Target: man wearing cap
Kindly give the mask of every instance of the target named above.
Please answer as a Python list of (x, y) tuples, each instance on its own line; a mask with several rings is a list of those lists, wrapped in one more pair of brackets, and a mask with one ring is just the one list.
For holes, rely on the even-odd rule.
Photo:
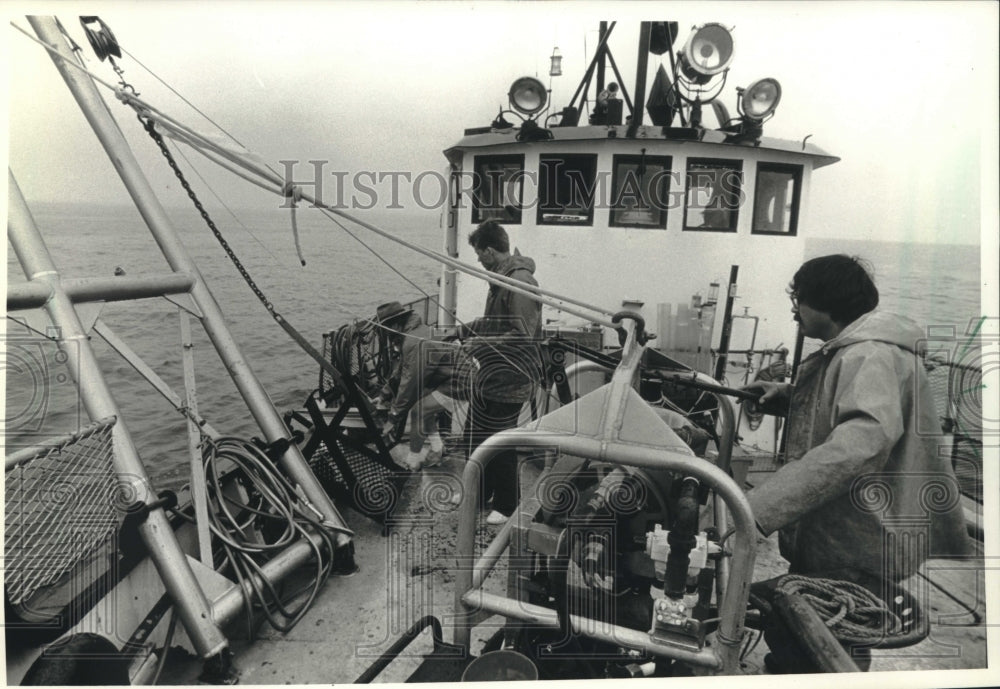
[(431, 330), (413, 310), (404, 308), (399, 302), (389, 302), (378, 307), (376, 320), (379, 326), (388, 330), (391, 343), (399, 348), (400, 356), (397, 374), (398, 384), (394, 393), (390, 392), (389, 417), (382, 431), (391, 438), (399, 431), (405, 414), (412, 409), (409, 451), (402, 463), (412, 471), (440, 462), (443, 452), (443, 441), (436, 427), (437, 413), (445, 409), (454, 412), (455, 402), (448, 384), (451, 379), (454, 346), (431, 340)]
[[(473, 353), (479, 365), (466, 433), (467, 446), (470, 456), (488, 436), (516, 426), (523, 405), (531, 398), (541, 377), (541, 361), (538, 344), (541, 334), (541, 305), (537, 300), (492, 283), (488, 292), (484, 316), (461, 328), (462, 333), (475, 335), (464, 343)], [(503, 227), (495, 221), (482, 222), (469, 236), (469, 243), (475, 251), (479, 262), (486, 270), (535, 286), (539, 285), (534, 277), (535, 264), (532, 259), (510, 251), (509, 237)], [(517, 507), (517, 456), (515, 451), (505, 450), (493, 457), (487, 465), (482, 501), (493, 500), (493, 509), (486, 519), (489, 524), (503, 524)]]

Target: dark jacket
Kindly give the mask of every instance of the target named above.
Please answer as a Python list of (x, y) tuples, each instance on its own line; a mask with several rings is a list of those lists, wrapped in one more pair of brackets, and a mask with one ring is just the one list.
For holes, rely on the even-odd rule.
[(411, 313), (399, 330), (403, 333), (400, 357), (398, 365), (398, 386), (390, 407), (390, 414), (401, 417), (421, 398), (439, 388), (446, 394), (456, 397), (450, 386), (456, 360), (457, 345), (431, 340), (431, 328), (423, 323), (419, 315)]
[(788, 463), (747, 495), (757, 523), (766, 534), (780, 528), (780, 552), (790, 563), (790, 572), (810, 573), (849, 568), (897, 580), (911, 575), (928, 556), (966, 555), (970, 552), (956, 479), (949, 459), (938, 454), (941, 430), (927, 376), (916, 350), (923, 332), (910, 320), (888, 313), (872, 312), (858, 319), (802, 362), (791, 395), (786, 446)]
[[(488, 345), (475, 347), (474, 354), (479, 364), (476, 384), (485, 399), (503, 402), (525, 402), (541, 379), (541, 359), (538, 347), (541, 336), (541, 307), (540, 302), (497, 285), (490, 285), (484, 316), (471, 324), (470, 328), (476, 336), (487, 338)], [(535, 264), (532, 259), (515, 253), (504, 260), (495, 272), (535, 286), (539, 285), (534, 277)]]

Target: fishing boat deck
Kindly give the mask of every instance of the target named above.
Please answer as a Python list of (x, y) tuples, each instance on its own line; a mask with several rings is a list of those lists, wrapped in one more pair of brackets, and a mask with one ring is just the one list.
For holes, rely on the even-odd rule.
[[(343, 514), (355, 532), (357, 574), (330, 580), (302, 621), (289, 633), (280, 633), (262, 623), (251, 641), (244, 622), (237, 622), (231, 632), (235, 660), (242, 684), (277, 684), (346, 683), (353, 682), (416, 621), (429, 614), (443, 622), (445, 642), (452, 640), (449, 619), (454, 610), (454, 564), (459, 512), (448, 500), (451, 486), (457, 485), (465, 462), (451, 454), (442, 464), (407, 476), (385, 534), (380, 524), (348, 508)], [(933, 627), (929, 636), (917, 645), (901, 649), (872, 651), (871, 671), (976, 669), (986, 667), (986, 632), (982, 559), (961, 561), (929, 560), (921, 572), (905, 583), (909, 590), (927, 592), (922, 605)], [(427, 628), (373, 681), (404, 682), (418, 668), (424, 655), (433, 649), (431, 633)], [(778, 554), (777, 535), (758, 539), (754, 581), (784, 574), (788, 563)], [(194, 657), (167, 664), (162, 684), (188, 684), (197, 682), (201, 667)], [(750, 636), (743, 664), (746, 674), (767, 674), (762, 659), (768, 648)], [(479, 656), (488, 638), (503, 625), (503, 617), (494, 617), (474, 629), (471, 652)], [(485, 583), (486, 590), (503, 595), (506, 585), (506, 561), (504, 557)], [(485, 512), (480, 512), (475, 546), (480, 553), (501, 529), (485, 524)], [(522, 495), (527, 494), (541, 470), (540, 460), (523, 464)], [(749, 472), (748, 484), (764, 482), (771, 472)]]

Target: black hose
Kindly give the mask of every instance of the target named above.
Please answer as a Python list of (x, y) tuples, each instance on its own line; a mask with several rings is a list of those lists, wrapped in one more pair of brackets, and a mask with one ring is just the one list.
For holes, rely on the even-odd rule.
[(673, 599), (679, 599), (684, 596), (687, 584), (687, 575), (690, 563), (690, 552), (695, 547), (698, 524), (699, 503), (698, 498), (698, 480), (687, 476), (683, 481), (678, 505), (677, 516), (667, 538), (670, 550), (667, 558), (664, 585), (664, 594)]

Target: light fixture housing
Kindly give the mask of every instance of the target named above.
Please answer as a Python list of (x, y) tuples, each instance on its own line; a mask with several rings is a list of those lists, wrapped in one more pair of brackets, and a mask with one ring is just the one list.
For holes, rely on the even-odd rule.
[(757, 122), (762, 122), (773, 114), (781, 100), (781, 87), (779, 82), (772, 78), (764, 78), (754, 82), (740, 94), (740, 110), (744, 118)]
[(547, 93), (545, 87), (538, 79), (531, 77), (521, 77), (514, 81), (511, 86), (508, 94), (511, 107), (522, 115), (530, 116), (539, 112), (545, 107), (547, 100)]
[(717, 23), (709, 23), (695, 28), (682, 49), (679, 58), (679, 69), (685, 78), (696, 84), (706, 84), (716, 75), (727, 70), (734, 57), (734, 49), (732, 35), (727, 28)]
[(552, 77), (561, 76), (562, 74), (561, 64), (562, 60), (562, 56), (557, 46), (555, 47), (551, 56), (550, 57), (550, 70), (549, 75)]

